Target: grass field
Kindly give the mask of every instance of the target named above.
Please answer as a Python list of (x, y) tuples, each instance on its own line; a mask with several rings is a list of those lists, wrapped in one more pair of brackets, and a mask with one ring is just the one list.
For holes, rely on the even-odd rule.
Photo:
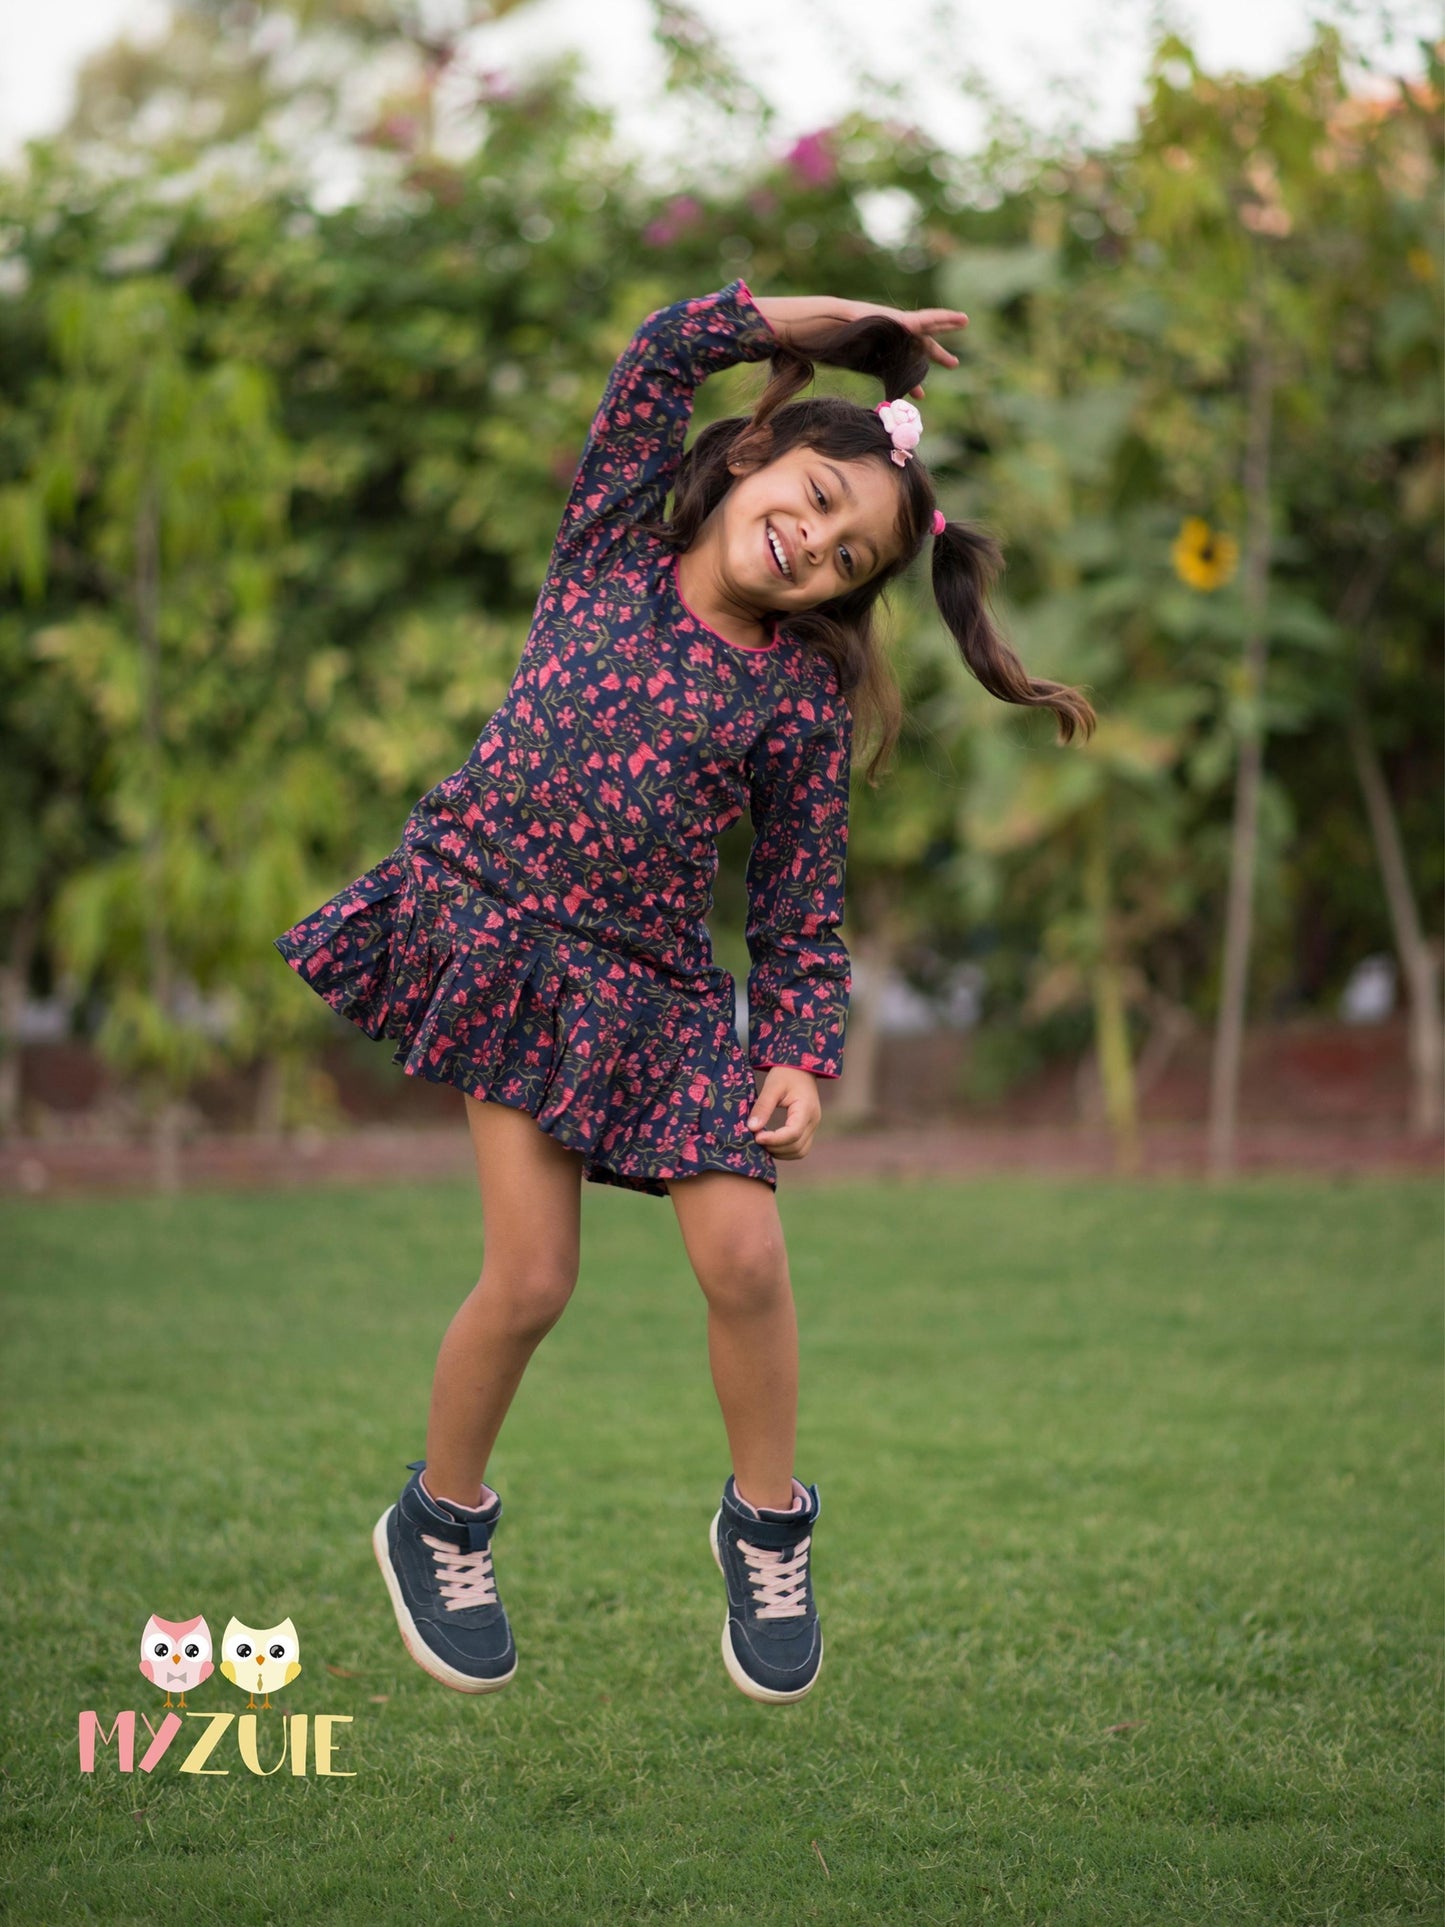
[[(521, 1658), (513, 1686), (481, 1701), (448, 1692), (405, 1657), (368, 1538), (422, 1450), (430, 1371), (442, 1329), (481, 1263), (480, 1209), (470, 1185), (15, 1205), (5, 1208), (6, 1914), (16, 1922), (529, 1922), (944, 1923), (1437, 1923), (1441, 1918), (1442, 1447), (1440, 1205), (1434, 1184), (1246, 1182), (1230, 1189), (1006, 1181), (786, 1190), (781, 1197), (803, 1337), (799, 1475), (821, 1489), (813, 1568), (827, 1651), (814, 1695), (793, 1707), (756, 1706), (728, 1683), (718, 1651), (725, 1597), (705, 1536), (729, 1462), (706, 1364), (704, 1310), (666, 1201), (585, 1186), (583, 1282), (525, 1379), (488, 1474), (506, 1502), (495, 1555)], [(179, 1746), (149, 1775), (78, 1771), (78, 1711), (164, 1710), (136, 1666), (149, 1613), (266, 1625), (294, 1617), (304, 1671), (284, 1697), (294, 1711), (345, 1713), (336, 1762), (355, 1778), (252, 1777), (229, 1730), (206, 1778), (178, 1772)], [(245, 1709), (219, 1672), (190, 1698), (192, 1709)], [(263, 1764), (280, 1748), (275, 1713), (261, 1719)]]

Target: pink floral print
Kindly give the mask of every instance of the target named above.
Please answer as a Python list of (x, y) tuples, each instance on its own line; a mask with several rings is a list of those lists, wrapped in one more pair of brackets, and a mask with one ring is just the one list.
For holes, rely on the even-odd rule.
[[(637, 524), (661, 516), (680, 461), (696, 388), (710, 372), (768, 355), (773, 337), (741, 278), (716, 293), (661, 308), (643, 322), (613, 368), (580, 461), (513, 685), (462, 766), (414, 805), (396, 851), (273, 941), (298, 976), (370, 1037), (395, 1040), (402, 1070), (529, 1112), (544, 1130), (583, 1154), (586, 1178), (665, 1196), (665, 1180), (721, 1168), (776, 1184), (776, 1163), (746, 1128), (758, 1068), (787, 1063), (829, 1078), (840, 1074), (852, 971), (842, 940), (852, 723), (831, 662), (774, 624), (769, 643), (751, 648), (726, 640), (687, 608), (678, 588), (675, 557)], [(749, 1048), (738, 1042), (734, 980), (713, 959), (707, 927), (720, 835), (748, 809), (755, 834), (747, 869)]]

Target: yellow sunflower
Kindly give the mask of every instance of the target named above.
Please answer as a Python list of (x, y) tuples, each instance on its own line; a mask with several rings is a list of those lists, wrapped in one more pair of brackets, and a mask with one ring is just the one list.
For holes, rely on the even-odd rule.
[(1171, 548), (1171, 556), (1176, 573), (1185, 584), (1200, 592), (1211, 592), (1221, 587), (1234, 576), (1238, 560), (1238, 545), (1232, 536), (1213, 529), (1202, 517), (1185, 518)]

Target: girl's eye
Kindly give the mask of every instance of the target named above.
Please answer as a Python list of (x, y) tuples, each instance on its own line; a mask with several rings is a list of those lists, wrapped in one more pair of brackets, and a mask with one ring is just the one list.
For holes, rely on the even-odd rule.
[[(845, 548), (840, 548), (840, 555), (846, 558), (846, 572), (851, 575), (855, 572), (855, 563), (850, 551)], [(814, 493), (820, 507), (826, 509), (826, 499), (822, 491), (816, 484), (813, 484)]]

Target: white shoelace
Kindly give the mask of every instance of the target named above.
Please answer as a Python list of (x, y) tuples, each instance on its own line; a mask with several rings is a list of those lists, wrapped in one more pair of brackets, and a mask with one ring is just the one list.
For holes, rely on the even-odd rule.
[(464, 1554), (455, 1546), (434, 1536), (421, 1534), (422, 1542), (432, 1549), (439, 1577), (439, 1589), (449, 1611), (496, 1603), (496, 1586), (491, 1567), (490, 1547)]
[(787, 1556), (780, 1550), (756, 1546), (740, 1537), (737, 1543), (750, 1568), (749, 1576), (756, 1604), (756, 1618), (778, 1618), (805, 1615), (807, 1610), (806, 1593), (807, 1554), (812, 1539), (810, 1534)]

